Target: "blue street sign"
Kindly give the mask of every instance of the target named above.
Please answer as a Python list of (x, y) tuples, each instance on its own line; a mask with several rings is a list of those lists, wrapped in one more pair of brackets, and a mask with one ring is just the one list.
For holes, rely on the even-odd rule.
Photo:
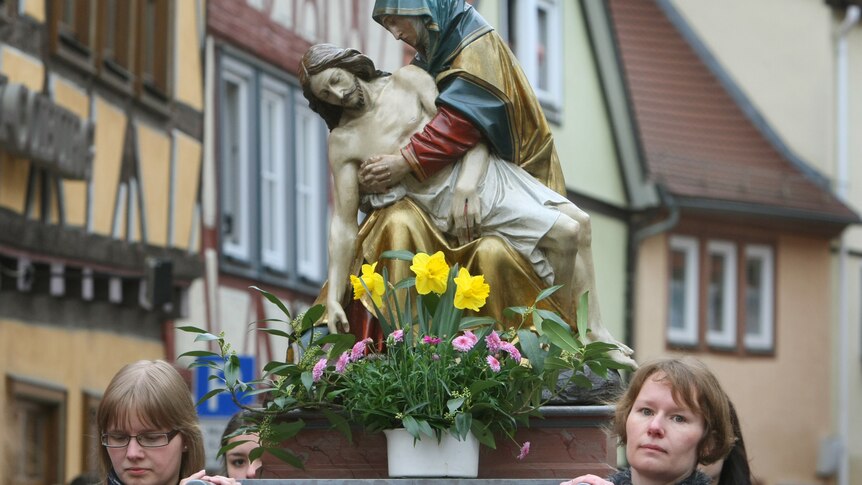
[[(230, 417), (240, 409), (233, 401), (229, 393), (225, 392), (209, 399), (197, 407), (198, 415), (202, 417)], [(217, 371), (208, 367), (196, 367), (194, 375), (195, 398), (196, 402), (212, 390), (224, 387), (223, 381), (208, 378)], [(254, 356), (239, 356), (240, 364), (240, 378), (244, 383), (254, 379)], [(250, 404), (253, 396), (244, 396), (239, 399), (244, 404)], [(213, 360), (210, 358), (199, 358), (199, 360)]]

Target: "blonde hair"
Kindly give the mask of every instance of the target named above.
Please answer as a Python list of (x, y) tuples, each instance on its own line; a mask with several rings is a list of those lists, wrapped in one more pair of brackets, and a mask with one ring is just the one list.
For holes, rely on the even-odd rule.
[(627, 443), (626, 422), (636, 399), (647, 379), (652, 378), (670, 386), (673, 398), (678, 403), (684, 404), (704, 419), (704, 434), (697, 447), (697, 458), (699, 463), (708, 464), (726, 456), (733, 446), (735, 439), (732, 425), (729, 400), (713, 373), (701, 361), (688, 357), (653, 360), (643, 365), (633, 374), (629, 386), (616, 406), (613, 428), (621, 444)]
[[(189, 387), (174, 367), (163, 360), (143, 360), (127, 365), (117, 372), (109, 384), (100, 403), (97, 414), (97, 422), (100, 435), (113, 427), (126, 425), (135, 416), (149, 427), (179, 431), (183, 439), (184, 447), (178, 479), (186, 477), (204, 468), (205, 464), (205, 453), (202, 435), (198, 423), (198, 419)], [(106, 448), (102, 446), (99, 453), (105, 477), (112, 469), (111, 460)]]

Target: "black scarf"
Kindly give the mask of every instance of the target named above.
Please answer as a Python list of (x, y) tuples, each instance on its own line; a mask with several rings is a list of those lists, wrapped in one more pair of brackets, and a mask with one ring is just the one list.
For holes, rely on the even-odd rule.
[[(706, 475), (696, 470), (692, 475), (674, 485), (710, 485), (710, 478)], [(630, 468), (614, 474), (607, 479), (617, 485), (632, 485), (631, 469)]]

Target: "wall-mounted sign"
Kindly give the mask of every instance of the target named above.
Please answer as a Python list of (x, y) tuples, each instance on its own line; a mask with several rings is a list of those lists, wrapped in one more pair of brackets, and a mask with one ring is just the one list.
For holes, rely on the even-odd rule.
[(28, 159), (35, 163), (64, 178), (86, 180), (90, 178), (92, 165), (94, 128), (92, 122), (83, 120), (70, 110), (58, 105), (44, 94), (33, 92), (21, 84), (10, 83), (0, 86), (0, 148), (14, 156)]

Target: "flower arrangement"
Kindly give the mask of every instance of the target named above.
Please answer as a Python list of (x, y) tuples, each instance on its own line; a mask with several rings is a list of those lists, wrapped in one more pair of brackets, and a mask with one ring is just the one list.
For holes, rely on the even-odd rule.
[[(588, 388), (591, 382), (579, 373), (586, 366), (602, 377), (611, 369), (624, 368), (606, 355), (618, 347), (602, 342), (585, 343), (579, 335), (586, 335), (586, 295), (580, 301), (577, 336), (556, 313), (537, 308), (537, 303), (559, 290), (559, 285), (542, 291), (530, 307), (508, 307), (506, 316), (517, 323), (505, 329), (490, 317), (464, 316), (465, 311), (479, 311), (492, 291), (481, 275), (471, 275), (467, 269), (449, 265), (441, 252), (433, 254), (388, 251), (381, 257), (409, 261), (413, 276), (390, 285), (387, 272), (377, 273), (377, 263), (363, 265), (360, 275), (350, 276), (355, 299), (363, 299), (373, 308), (386, 336), (383, 353), (368, 339), (357, 342), (348, 334), (318, 336), (308, 331), (324, 312), (320, 304), (293, 321), (267, 320), (284, 324), (284, 329), (264, 327), (258, 329), (302, 344), (301, 335), (312, 335), (298, 362), (270, 362), (264, 367), (265, 377), (253, 382), (241, 382), (238, 377), (239, 360), (222, 335), (215, 336), (193, 326), (180, 329), (199, 334), (195, 340), (218, 342), (219, 352), (193, 351), (182, 355), (208, 358), (191, 365), (215, 367), (224, 386), (201, 398), (201, 402), (222, 392), (230, 392), (238, 403), (240, 393), (265, 395), (263, 406), (254, 409), (259, 419), (235, 434), (260, 433), (261, 445), (254, 454), (270, 453), (301, 468), (300, 459), (277, 445), (302, 430), (302, 420), (282, 424), (273, 418), (295, 409), (316, 409), (325, 415), (335, 427), (350, 437), (350, 422), (363, 426), (369, 433), (403, 427), (416, 439), (437, 438), (447, 431), (463, 440), (470, 432), (484, 445), (495, 448), (497, 436), (513, 439), (518, 426), (528, 426), (530, 417), (538, 415), (539, 408), (572, 384)], [(272, 294), (256, 289), (289, 317), (288, 309)], [(519, 444), (519, 460), (528, 455), (530, 442)], [(565, 382), (558, 382), (561, 371), (572, 370)], [(239, 444), (233, 443), (219, 450), (220, 455)]]

